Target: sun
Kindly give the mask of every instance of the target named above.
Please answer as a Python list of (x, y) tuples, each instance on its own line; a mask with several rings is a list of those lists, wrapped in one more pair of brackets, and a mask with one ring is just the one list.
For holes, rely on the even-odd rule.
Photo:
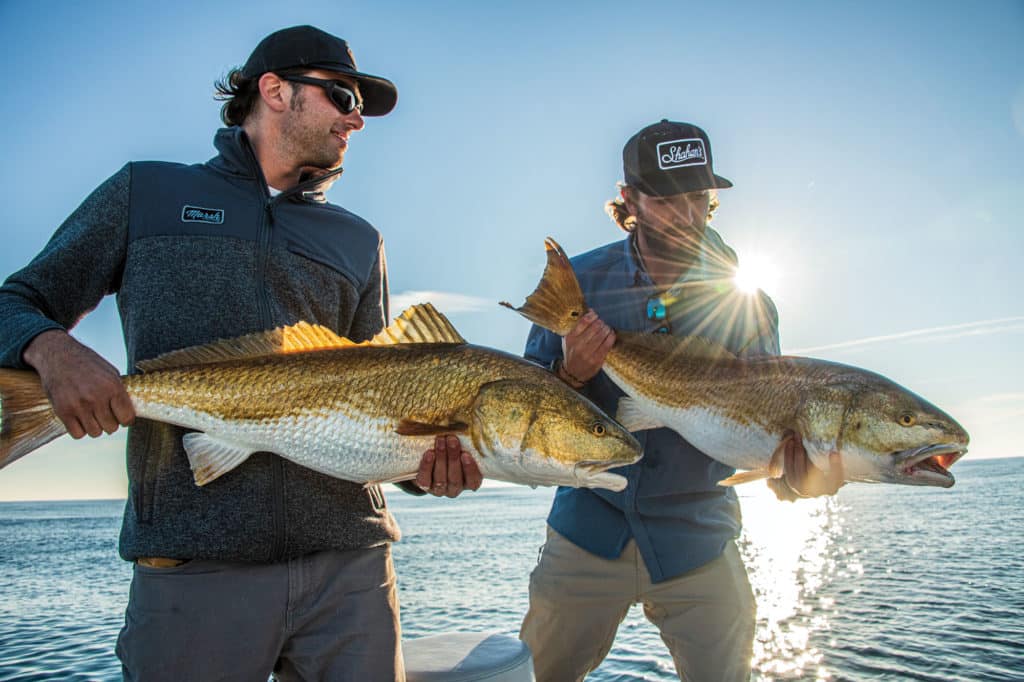
[(778, 269), (771, 260), (761, 254), (744, 254), (742, 262), (737, 269), (734, 278), (735, 286), (745, 293), (753, 294), (760, 290), (770, 293), (777, 291), (780, 276)]

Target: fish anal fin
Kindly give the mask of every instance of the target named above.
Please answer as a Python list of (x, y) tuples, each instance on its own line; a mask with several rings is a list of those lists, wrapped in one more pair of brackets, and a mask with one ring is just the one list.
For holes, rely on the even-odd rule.
[(766, 469), (758, 469), (747, 471), (739, 472), (729, 477), (718, 482), (718, 486), (733, 486), (763, 479), (771, 477)]
[(214, 437), (204, 433), (188, 433), (183, 436), (183, 444), (197, 485), (202, 486), (207, 484), (240, 465), (256, 451), (250, 447)]
[(137, 363), (137, 367), (144, 372), (200, 364), (207, 364), (272, 355), (349, 347), (357, 344), (338, 335), (327, 327), (301, 322), (292, 325), (176, 350)]
[(414, 479), (418, 473), (418, 470), (414, 470), (410, 472), (405, 472), (389, 478), (370, 481), (366, 482), (363, 486), (364, 489), (369, 488), (375, 485), (381, 485), (391, 483), (397, 483)]
[(661, 428), (666, 425), (643, 410), (639, 401), (629, 397), (624, 397), (619, 400), (615, 419), (630, 432), (636, 432), (651, 429)]
[(448, 424), (427, 423), (409, 419), (404, 419), (400, 421), (395, 430), (399, 435), (408, 436), (420, 436), (439, 435), (447, 433), (468, 433), (469, 427), (466, 423), (460, 422), (452, 422)]

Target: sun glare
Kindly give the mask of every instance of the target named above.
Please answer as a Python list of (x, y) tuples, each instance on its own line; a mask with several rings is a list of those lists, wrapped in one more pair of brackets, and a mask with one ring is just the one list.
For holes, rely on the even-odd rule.
[(769, 294), (777, 292), (779, 273), (777, 267), (767, 258), (758, 254), (745, 254), (734, 276), (734, 281), (737, 287), (745, 293), (754, 294), (759, 288)]

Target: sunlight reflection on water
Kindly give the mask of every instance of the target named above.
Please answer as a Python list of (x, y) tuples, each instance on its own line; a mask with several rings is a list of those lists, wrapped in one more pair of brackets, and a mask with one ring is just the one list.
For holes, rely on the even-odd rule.
[(780, 504), (768, 489), (752, 488), (742, 495), (744, 531), (738, 543), (747, 566), (748, 573), (757, 602), (758, 619), (753, 656), (755, 679), (793, 678), (810, 679), (828, 679), (831, 675), (822, 667), (823, 653), (810, 644), (812, 633), (829, 630), (830, 599), (817, 599), (818, 590), (835, 576), (837, 569), (832, 548), (842, 531), (835, 501), (830, 499), (805, 500), (794, 504)]

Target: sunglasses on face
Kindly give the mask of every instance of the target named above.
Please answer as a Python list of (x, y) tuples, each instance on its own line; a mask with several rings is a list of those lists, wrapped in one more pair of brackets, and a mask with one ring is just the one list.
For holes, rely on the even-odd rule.
[(647, 301), (646, 306), (647, 316), (649, 320), (661, 323), (658, 328), (653, 331), (656, 333), (671, 333), (671, 324), (665, 302), (660, 295), (650, 297)]
[(356, 110), (362, 113), (363, 103), (347, 83), (341, 81), (321, 79), (305, 76), (280, 76), (283, 80), (319, 86), (324, 89), (328, 97), (337, 108), (344, 114), (349, 114)]

